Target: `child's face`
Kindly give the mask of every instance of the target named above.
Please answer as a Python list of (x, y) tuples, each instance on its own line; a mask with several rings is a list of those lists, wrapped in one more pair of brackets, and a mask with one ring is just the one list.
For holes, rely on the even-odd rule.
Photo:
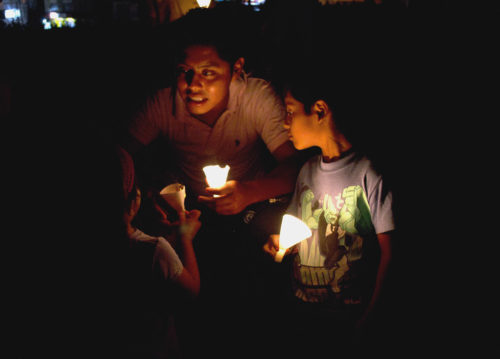
[(131, 214), (132, 212), (134, 217), (135, 216), (139, 210), (141, 205), (141, 192), (139, 188), (136, 188), (136, 193), (135, 200), (132, 202), (131, 207)]
[(287, 115), (284, 124), (284, 128), (288, 130), (289, 138), (293, 143), (296, 149), (301, 150), (318, 145), (315, 142), (315, 134), (316, 128), (314, 127), (316, 116), (312, 111), (310, 115), (306, 113), (303, 104), (297, 100), (288, 92), (285, 97), (285, 102)]
[(229, 85), (234, 77), (232, 73), (230, 64), (220, 58), (215, 48), (210, 46), (198, 45), (188, 47), (185, 51), (185, 58), (178, 66), (177, 87), (188, 112), (195, 117), (205, 122), (212, 124), (222, 113), (226, 109), (229, 98)]

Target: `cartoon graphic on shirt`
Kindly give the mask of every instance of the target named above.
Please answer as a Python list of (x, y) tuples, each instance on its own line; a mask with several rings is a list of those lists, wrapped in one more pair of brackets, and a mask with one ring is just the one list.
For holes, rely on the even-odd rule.
[(308, 188), (304, 188), (300, 196), (301, 219), (316, 233), (309, 239), (300, 243), (299, 252), (301, 266), (298, 274), (300, 282), (309, 287), (316, 287), (316, 294), (325, 295), (325, 286), (330, 287), (333, 293), (346, 292), (348, 284), (355, 274), (349, 272), (355, 262), (362, 258), (363, 241), (375, 232), (371, 219), (370, 208), (365, 194), (360, 186), (347, 186), (342, 192), (335, 195), (325, 194), (320, 199), (316, 199), (313, 192)]

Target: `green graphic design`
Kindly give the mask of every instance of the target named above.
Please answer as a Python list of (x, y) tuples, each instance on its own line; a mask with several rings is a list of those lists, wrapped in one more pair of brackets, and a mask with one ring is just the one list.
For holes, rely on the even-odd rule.
[(344, 205), (340, 212), (339, 226), (347, 232), (353, 234), (367, 235), (373, 233), (374, 229), (371, 220), (370, 210), (366, 196), (364, 192), (360, 186), (349, 186), (343, 190), (342, 197), (345, 200)]
[[(336, 267), (340, 271), (334, 275), (336, 284), (348, 270), (349, 264), (362, 258), (363, 239), (374, 234), (374, 228), (372, 223), (369, 205), (365, 194), (360, 186), (349, 186), (344, 189), (340, 195), (333, 196), (325, 194), (322, 202), (316, 199), (313, 193), (309, 188), (305, 188), (301, 195), (302, 220), (313, 230), (317, 230), (317, 236), (320, 254), (325, 257), (324, 266), (328, 268)], [(338, 285), (332, 283), (336, 288)]]

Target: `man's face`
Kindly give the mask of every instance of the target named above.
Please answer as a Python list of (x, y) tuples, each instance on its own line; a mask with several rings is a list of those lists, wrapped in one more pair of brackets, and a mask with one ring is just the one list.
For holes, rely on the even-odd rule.
[(237, 77), (233, 73), (229, 63), (220, 58), (214, 47), (202, 45), (194, 45), (189, 47), (185, 51), (185, 59), (181, 61), (177, 67), (178, 72), (177, 79), (177, 88), (185, 104), (187, 111), (193, 116), (210, 125), (214, 124), (219, 117), (225, 110), (227, 106), (229, 98), (229, 87), (232, 79)]

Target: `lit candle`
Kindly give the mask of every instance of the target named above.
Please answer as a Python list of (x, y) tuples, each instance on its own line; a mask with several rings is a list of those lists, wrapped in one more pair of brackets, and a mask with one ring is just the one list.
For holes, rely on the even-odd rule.
[(285, 253), (287, 249), (298, 243), (312, 235), (311, 231), (307, 225), (299, 219), (286, 213), (283, 217), (281, 225), (279, 243), (279, 250), (275, 256), (275, 262), (281, 262)]
[[(210, 165), (212, 166), (207, 166), (203, 168), (209, 186), (213, 188), (218, 188), (223, 186), (226, 182), (228, 174), (230, 168), (227, 164), (224, 168), (217, 165)], [(215, 197), (218, 195), (214, 195)]]
[(197, 0), (197, 2), (200, 8), (201, 7), (208, 8), (210, 6), (211, 0)]

